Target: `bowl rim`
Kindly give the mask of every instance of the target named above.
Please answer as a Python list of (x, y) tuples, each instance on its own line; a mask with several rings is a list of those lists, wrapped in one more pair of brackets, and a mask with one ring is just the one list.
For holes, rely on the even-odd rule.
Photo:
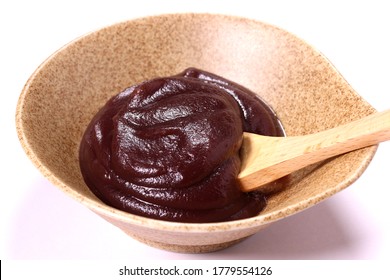
[[(377, 151), (378, 145), (368, 147), (364, 159), (357, 170), (349, 177), (337, 185), (337, 191), (310, 198), (296, 203), (275, 212), (274, 211), (264, 214), (261, 212), (256, 216), (244, 219), (224, 222), (204, 223), (187, 223), (159, 220), (132, 214), (107, 205), (102, 202), (83, 196), (75, 190), (70, 187), (62, 180), (58, 178), (51, 172), (49, 167), (43, 164), (40, 160), (24, 131), (24, 107), (31, 85), (34, 80), (51, 60), (55, 58), (58, 54), (70, 46), (87, 37), (119, 25), (125, 25), (131, 23), (139, 23), (146, 22), (151, 19), (161, 17), (183, 17), (187, 16), (216, 17), (250, 22), (266, 26), (288, 34), (311, 48), (327, 62), (343, 80), (346, 83), (352, 88), (328, 59), (319, 51), (314, 47), (299, 37), (292, 33), (275, 25), (259, 20), (233, 15), (229, 15), (214, 13), (172, 13), (153, 15), (120, 21), (86, 33), (77, 37), (64, 45), (45, 59), (36, 69), (28, 79), (23, 88), (17, 102), (15, 117), (15, 122), (17, 135), (23, 149), (28, 157), (36, 167), (48, 181), (74, 199), (93, 211), (100, 215), (133, 225), (158, 229), (164, 231), (189, 232), (199, 233), (208, 232), (225, 232), (228, 230), (233, 231), (255, 227), (263, 226), (281, 219), (283, 219), (313, 206), (331, 196), (350, 185), (360, 177), (371, 161)], [(357, 92), (353, 90), (355, 94), (359, 96)]]

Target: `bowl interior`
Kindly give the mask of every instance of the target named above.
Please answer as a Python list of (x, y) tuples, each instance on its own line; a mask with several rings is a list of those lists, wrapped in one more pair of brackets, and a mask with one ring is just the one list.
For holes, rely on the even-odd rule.
[[(147, 220), (105, 206), (90, 192), (81, 177), (78, 162), (78, 148), (84, 129), (92, 117), (108, 98), (133, 84), (155, 77), (176, 74), (188, 67), (195, 67), (209, 71), (241, 84), (256, 92), (274, 108), (285, 127), (287, 135), (302, 135), (326, 129), (369, 114), (375, 111), (368, 103), (361, 99), (326, 59), (309, 45), (287, 32), (276, 27), (252, 20), (228, 16), (201, 14), (176, 14), (144, 18), (121, 23), (93, 32), (70, 43), (47, 59), (29, 79), (20, 97), (16, 115), (18, 135), (27, 154), (46, 177), (63, 190), (86, 205), (109, 216), (115, 215), (126, 221)], [(283, 191), (271, 197), (267, 207), (259, 216), (236, 223), (237, 227), (247, 224), (265, 224), (290, 215), (311, 206), (350, 185), (364, 170), (374, 154), (376, 146), (354, 152), (308, 167), (293, 174), (290, 185)]]

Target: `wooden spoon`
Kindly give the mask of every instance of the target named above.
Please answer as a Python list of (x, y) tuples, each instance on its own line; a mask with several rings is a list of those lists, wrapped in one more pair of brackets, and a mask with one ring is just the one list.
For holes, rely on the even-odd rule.
[(265, 136), (249, 133), (244, 133), (241, 155), (242, 163), (241, 170), (238, 176), (241, 184), (242, 191), (247, 192), (255, 190), (261, 190), (262, 186), (302, 168), (314, 163), (348, 152), (380, 143), (390, 139), (390, 110), (379, 113), (376, 113), (350, 123), (317, 133), (302, 136), (280, 137), (273, 137)]

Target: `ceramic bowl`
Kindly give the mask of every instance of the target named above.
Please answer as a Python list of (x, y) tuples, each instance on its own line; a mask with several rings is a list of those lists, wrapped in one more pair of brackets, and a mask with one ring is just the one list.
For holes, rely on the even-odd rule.
[(377, 145), (346, 154), (303, 169), (291, 175), (291, 180), (284, 190), (270, 197), (266, 208), (257, 216), (237, 221), (205, 224), (178, 223), (155, 220), (126, 213), (104, 204), (91, 193), (85, 184), (79, 171), (78, 148), (83, 132), (92, 117), (109, 98), (129, 86), (151, 78), (176, 74), (188, 67), (196, 67), (214, 73), (241, 84), (255, 92), (273, 107), (284, 125), (287, 135), (301, 135), (324, 130), (375, 112), (373, 108), (358, 95), (321, 53), (297, 37), (277, 27), (253, 20), (231, 16), (204, 14), (171, 14), (136, 19), (116, 24), (86, 35), (71, 42), (52, 55), (38, 67), (24, 87), (17, 106), (16, 121), (18, 136), (27, 155), (42, 173), (57, 187), (132, 237), (152, 246), (172, 251), (191, 253), (215, 251), (232, 245), (273, 223), (314, 205), (347, 187), (359, 177), (373, 158)]

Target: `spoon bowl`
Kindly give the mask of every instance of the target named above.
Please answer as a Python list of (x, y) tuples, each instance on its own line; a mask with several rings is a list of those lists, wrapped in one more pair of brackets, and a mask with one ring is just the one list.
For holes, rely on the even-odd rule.
[[(254, 91), (274, 109), (282, 123), (288, 136), (306, 135), (341, 125), (374, 113), (375, 109), (362, 99), (341, 76), (324, 56), (311, 46), (295, 36), (277, 27), (250, 19), (228, 16), (204, 14), (172, 14), (137, 19), (119, 23), (85, 35), (68, 44), (52, 55), (38, 67), (27, 82), (19, 98), (16, 113), (16, 125), (19, 139), (27, 155), (40, 171), (59, 189), (132, 237), (152, 246), (178, 252), (192, 253), (213, 251), (228, 247), (259, 231), (266, 226), (310, 207), (347, 187), (358, 178), (369, 164), (376, 150), (376, 145), (327, 160), (292, 173), (282, 191), (269, 196), (266, 208), (255, 217), (229, 222), (202, 224), (178, 223), (155, 220), (126, 213), (106, 205), (94, 196), (83, 181), (79, 168), (78, 149), (82, 135), (91, 118), (109, 98), (129, 86), (154, 77), (172, 75), (192, 66), (217, 74), (240, 84)], [(42, 196), (42, 201), (51, 198)]]

